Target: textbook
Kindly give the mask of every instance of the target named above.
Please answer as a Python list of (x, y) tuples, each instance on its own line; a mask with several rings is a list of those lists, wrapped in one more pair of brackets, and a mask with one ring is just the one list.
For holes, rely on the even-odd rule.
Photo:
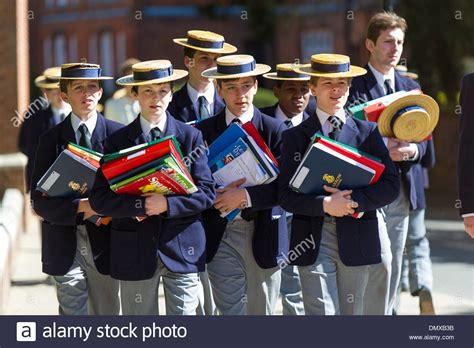
[[(213, 177), (218, 187), (224, 187), (242, 178), (246, 180), (240, 187), (246, 187), (270, 183), (275, 180), (279, 172), (277, 162), (270, 150), (254, 126), (249, 122), (243, 125), (235, 123), (231, 124), (209, 147), (208, 162)], [(236, 209), (229, 213), (220, 215), (229, 221), (233, 220), (239, 213), (240, 209)]]
[[(88, 197), (90, 190), (94, 183), (97, 169), (96, 160), (86, 156), (88, 159), (71, 151), (76, 149), (74, 144), (70, 144), (59, 156), (43, 176), (38, 182), (36, 189), (46, 195), (52, 197), (75, 198), (83, 198)], [(87, 220), (97, 225), (106, 225), (111, 221), (110, 217), (96, 215), (91, 217)], [(93, 156), (96, 153), (90, 152)], [(83, 149), (87, 152), (91, 150)]]

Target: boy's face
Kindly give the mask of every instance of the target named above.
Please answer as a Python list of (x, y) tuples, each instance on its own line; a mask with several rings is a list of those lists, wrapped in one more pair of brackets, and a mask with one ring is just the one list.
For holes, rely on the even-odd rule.
[(370, 62), (387, 70), (396, 66), (400, 59), (403, 51), (404, 37), (405, 36), (403, 32), (400, 28), (389, 28), (381, 32), (375, 43), (372, 40), (366, 39), (366, 47), (370, 54)]
[(67, 93), (61, 93), (62, 99), (71, 105), (72, 111), (78, 116), (85, 116), (95, 111), (103, 92), (98, 80), (72, 80), (67, 87)]
[(138, 100), (141, 110), (142, 115), (146, 117), (161, 117), (165, 113), (168, 106), (172, 99), (172, 91), (170, 83), (162, 83), (160, 84), (154, 84), (142, 86), (138, 86), (138, 93), (133, 93), (134, 98)]
[(198, 51), (196, 51), (193, 58), (188, 58), (190, 57), (185, 56), (184, 63), (189, 73), (189, 79), (194, 81), (198, 81), (209, 82), (209, 79), (201, 76), (201, 73), (206, 70), (215, 67), (217, 58), (221, 56), (219, 55), (221, 54)]
[(63, 105), (63, 101), (61, 97), (61, 93), (59, 88), (55, 88), (51, 89), (42, 89), (43, 94), (45, 95), (51, 105), (57, 109), (62, 109)]
[(274, 88), (274, 94), (278, 99), (279, 105), (280, 107), (287, 117), (293, 117), (303, 112), (309, 102), (310, 94), (309, 81), (284, 81), (280, 87), (276, 86)]
[(249, 109), (253, 102), (253, 99), (257, 91), (258, 82), (254, 77), (245, 77), (230, 81), (222, 80), (221, 84), (216, 87), (219, 94), (225, 101), (227, 108), (237, 117), (242, 115)]
[(338, 111), (344, 107), (348, 98), (350, 85), (349, 78), (335, 78), (319, 77), (315, 86), (311, 82), (311, 92), (317, 99), (317, 107), (333, 116)]

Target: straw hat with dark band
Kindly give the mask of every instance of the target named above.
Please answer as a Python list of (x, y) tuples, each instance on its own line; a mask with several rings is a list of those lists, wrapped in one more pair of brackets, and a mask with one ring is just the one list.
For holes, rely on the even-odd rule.
[(292, 69), (296, 66), (291, 63), (285, 63), (283, 64), (278, 64), (276, 67), (276, 72), (267, 73), (262, 76), (268, 79), (284, 81), (309, 81), (310, 77), (309, 75), (296, 72)]
[(98, 64), (82, 63), (69, 63), (61, 65), (61, 74), (60, 79), (63, 80), (67, 79), (100, 80), (113, 79), (113, 77), (101, 76), (102, 70)]
[(395, 67), (395, 71), (396, 71), (402, 76), (410, 78), (415, 80), (418, 79), (418, 74), (411, 72), (409, 72), (406, 66), (402, 65), (398, 65)]
[(225, 42), (224, 37), (216, 33), (208, 31), (196, 30), (191, 30), (187, 32), (187, 38), (176, 38), (172, 41), (182, 46), (186, 47), (200, 51), (214, 53), (225, 54), (229, 54), (233, 53), (237, 51), (236, 47)]
[(154, 60), (150, 61), (146, 61), (132, 65), (133, 74), (119, 78), (116, 82), (118, 85), (127, 86), (136, 86), (154, 84), (159, 84), (173, 81), (181, 79), (187, 76), (188, 72), (184, 70), (173, 69), (173, 66), (169, 60)]
[(333, 54), (316, 54), (311, 56), (311, 64), (296, 65), (293, 70), (296, 72), (318, 77), (338, 78), (341, 77), (353, 77), (366, 74), (367, 71), (363, 68), (356, 66), (350, 64), (350, 59), (347, 55)]
[(216, 62), (217, 66), (202, 72), (203, 77), (214, 79), (231, 79), (261, 75), (271, 70), (270, 66), (263, 64), (257, 64), (252, 55), (230, 55), (228, 56), (219, 57)]
[(378, 127), (382, 136), (389, 137), (394, 137), (400, 140), (411, 142), (420, 142), (427, 138), (434, 130), (439, 120), (439, 107), (435, 100), (427, 95), (421, 94), (419, 95), (408, 95), (400, 98), (394, 101), (385, 108), (378, 119)]
[(54, 89), (59, 88), (59, 79), (61, 72), (61, 68), (59, 67), (52, 67), (45, 70), (42, 75), (38, 76), (34, 81), (35, 86), (39, 88), (48, 89)]

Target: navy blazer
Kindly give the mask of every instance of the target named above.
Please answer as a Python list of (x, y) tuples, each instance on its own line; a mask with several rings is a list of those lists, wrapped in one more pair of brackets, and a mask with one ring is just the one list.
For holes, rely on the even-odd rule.
[[(197, 120), (197, 114), (193, 104), (188, 94), (187, 87), (186, 83), (180, 90), (173, 94), (173, 98), (168, 107), (167, 111), (173, 116), (177, 119), (183, 122), (188, 122)], [(214, 115), (219, 113), (225, 108), (225, 104), (222, 98), (218, 94), (215, 90), (214, 99)]]
[(460, 119), (460, 132), (458, 158), (457, 166), (458, 182), (458, 189), (461, 206), (460, 211), (461, 215), (474, 213), (474, 136), (473, 138), (474, 128), (474, 72), (465, 76), (462, 80), (460, 99), (462, 112)]
[[(367, 74), (353, 78), (348, 99), (346, 106), (355, 104), (356, 103), (362, 103), (385, 96), (385, 92), (382, 87), (378, 85), (375, 77), (368, 65), (366, 65)], [(410, 161), (396, 162), (397, 167), (399, 167), (403, 185), (407, 191), (410, 203), (411, 209), (418, 209), (418, 202), (424, 200), (418, 195), (417, 186), (423, 186), (423, 181), (418, 182), (413, 172), (413, 165), (420, 162), (425, 154), (427, 146), (427, 141), (417, 144), (419, 155), (417, 161)], [(421, 89), (418, 83), (410, 78), (401, 76), (398, 72), (395, 71), (395, 91)]]
[[(32, 189), (31, 194), (33, 208), (37, 214), (43, 218), (42, 227), (42, 252), (43, 272), (52, 275), (64, 275), (69, 269), (73, 262), (76, 251), (76, 228), (82, 214), (77, 214), (78, 199), (51, 197), (46, 197), (39, 191)], [(70, 142), (77, 143), (75, 135), (72, 127), (70, 114), (65, 120), (43, 134), (40, 139), (32, 176), (32, 188), (36, 188), (36, 184)], [(109, 260), (110, 226), (103, 226), (98, 227), (86, 220), (85, 225), (87, 230), (96, 267), (102, 274), (109, 274)], [(105, 119), (99, 112), (97, 122), (91, 138), (92, 150), (103, 153), (103, 144), (107, 136), (119, 129), (124, 125)]]
[[(285, 213), (278, 205), (277, 192), (278, 188), (277, 179), (270, 183), (246, 188), (251, 200), (252, 207), (245, 209), (254, 216), (253, 255), (258, 265), (262, 268), (271, 268), (276, 266), (287, 250), (288, 244), (288, 237)], [(258, 131), (276, 158), (280, 159), (281, 134), (287, 127), (273, 118), (262, 113), (254, 106), (254, 114), (251, 121)], [(207, 241), (206, 245), (207, 251), (207, 262), (211, 261), (216, 253), (225, 230), (228, 220), (221, 218), (218, 209), (212, 208), (203, 213)], [(198, 123), (195, 128), (200, 129), (207, 144), (211, 144), (217, 137), (225, 131), (227, 127), (224, 111), (217, 115)]]
[[(274, 105), (259, 109), (264, 114), (268, 115), (275, 118), (276, 110), (278, 106), (278, 103), (274, 104)], [(309, 114), (306, 112), (306, 108), (303, 112), (303, 121), (309, 118)]]
[[(111, 225), (111, 262), (110, 273), (113, 278), (124, 280), (138, 280), (149, 279), (154, 275), (157, 265), (157, 255), (170, 271), (178, 273), (194, 273), (204, 271), (205, 263), (205, 234), (202, 222), (201, 212), (212, 206), (215, 197), (214, 182), (207, 164), (207, 158), (201, 133), (193, 127), (176, 120), (167, 112), (165, 136), (175, 135), (184, 157), (188, 155), (191, 163), (190, 172), (198, 189), (196, 193), (185, 195), (173, 195), (167, 196), (168, 211), (163, 214), (151, 216), (140, 222), (135, 219), (136, 216), (145, 216), (145, 197), (128, 194), (119, 195), (110, 190), (109, 185), (100, 168), (97, 173), (95, 183), (90, 196), (90, 203), (95, 211), (113, 218)], [(141, 132), (140, 115), (130, 124), (106, 139), (105, 153), (111, 153), (146, 142), (146, 135)]]
[[(356, 211), (365, 213), (359, 220), (349, 217), (336, 218), (336, 224), (339, 252), (342, 262), (348, 266), (355, 266), (373, 264), (381, 262), (381, 252), (378, 222), (375, 210), (394, 201), (398, 195), (400, 188), (399, 177), (395, 166), (390, 158), (388, 151), (378, 131), (376, 124), (348, 117), (338, 137), (338, 141), (380, 158), (385, 166), (385, 170), (377, 183), (362, 189), (354, 189), (351, 196), (359, 205)], [(290, 249), (295, 250), (302, 248), (300, 243), (312, 238), (316, 244), (314, 249), (308, 248), (294, 261), (295, 265), (303, 266), (313, 264), (317, 259), (324, 221), (323, 200), (325, 196), (298, 193), (290, 188), (289, 184), (301, 161), (311, 141), (311, 137), (317, 132), (322, 130), (318, 117), (314, 114), (300, 125), (284, 131), (282, 138), (282, 156), (279, 186), (279, 203), (285, 210), (293, 213)]]
[(33, 171), (36, 152), (39, 142), (40, 136), (49, 129), (53, 128), (56, 124), (52, 110), (50, 105), (46, 108), (40, 109), (29, 116), (21, 125), (18, 142), (18, 147), (21, 152), (26, 155), (28, 159), (25, 172), (25, 182), (26, 192), (31, 192), (31, 180)]

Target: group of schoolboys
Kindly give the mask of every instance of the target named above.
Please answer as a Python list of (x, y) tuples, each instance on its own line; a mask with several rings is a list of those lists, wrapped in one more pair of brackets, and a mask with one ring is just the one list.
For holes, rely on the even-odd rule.
[[(241, 54), (219, 34), (196, 30), (189, 31), (186, 38), (174, 39), (175, 43), (184, 47), (184, 70), (175, 69), (169, 60), (138, 61), (131, 66), (131, 73), (115, 81), (125, 89), (129, 103), (135, 102), (139, 114), (125, 126), (102, 116), (96, 109), (103, 92), (101, 81), (112, 77), (102, 76), (99, 65), (86, 63), (62, 64), (59, 77), (45, 71), (46, 88), (57, 92), (72, 109), (63, 114), (64, 104), (52, 100), (48, 126), (30, 143), (28, 180), (34, 210), (42, 219), (42, 253), (43, 271), (52, 276), (56, 287), (60, 314), (158, 314), (158, 287), (162, 280), (167, 315), (219, 314), (224, 315), (274, 315), (279, 293), (283, 303), (283, 314), (329, 315), (334, 314), (391, 314), (398, 284), (409, 208), (413, 204), (414, 183), (409, 181), (411, 165), (419, 162), (426, 150), (426, 144), (406, 144), (393, 139), (384, 142), (375, 123), (354, 119), (344, 110), (348, 101), (374, 99), (397, 90), (418, 88), (415, 83), (393, 71), (400, 58), (406, 26), (403, 19), (391, 13), (379, 13), (370, 20), (366, 45), (371, 57), (368, 66), (361, 68), (350, 64), (349, 57), (335, 54), (315, 54), (307, 65), (278, 64), (274, 73), (269, 66), (257, 63), (252, 56)], [(210, 145), (233, 123), (252, 123), (279, 163), (279, 179), (267, 184), (247, 186), (243, 179), (221, 188), (216, 187), (204, 153), (193, 160), (189, 169), (198, 191), (185, 195), (165, 195), (150, 193), (141, 195), (115, 194), (100, 168), (88, 198), (77, 199), (49, 197), (36, 190), (36, 184), (70, 142), (107, 154), (174, 134), (184, 157), (201, 147)], [(361, 189), (341, 190), (325, 186), (326, 195), (301, 194), (291, 189), (289, 184), (313, 136), (317, 132), (379, 158), (386, 167), (377, 183)], [(275, 82), (274, 93), (279, 101), (273, 106), (259, 110), (253, 103), (260, 75)], [(284, 269), (278, 266), (287, 253), (308, 239), (315, 242)], [(86, 219), (97, 214), (113, 217), (109, 225), (97, 226)], [(231, 222), (220, 216), (238, 208), (240, 214)], [(187, 83), (174, 94), (175, 85), (187, 76)], [(364, 212), (361, 219), (351, 218), (351, 214)], [(147, 217), (139, 222), (137, 216)]]

